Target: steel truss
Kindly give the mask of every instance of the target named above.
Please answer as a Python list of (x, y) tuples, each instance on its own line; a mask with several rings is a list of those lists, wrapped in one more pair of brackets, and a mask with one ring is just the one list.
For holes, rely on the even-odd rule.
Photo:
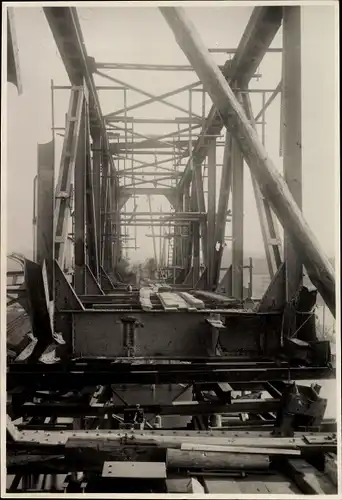
[[(52, 85), (52, 91), (71, 91), (65, 127), (53, 126), (53, 141), (38, 147), (35, 224), (35, 262), (23, 259), (23, 284), (12, 290), (29, 315), (32, 327), (30, 342), (7, 367), (7, 474), (12, 477), (9, 492), (189, 492), (184, 476), (192, 477), (190, 491), (213, 492), (210, 479), (224, 475), (228, 492), (247, 474), (250, 480), (263, 473), (278, 478), (287, 494), (291, 491), (286, 481), (292, 481), (299, 492), (322, 494), (336, 491), (321, 470), (328, 453), (337, 453), (336, 423), (323, 419), (327, 401), (319, 396), (320, 386), (305, 387), (290, 381), (327, 379), (335, 376), (329, 342), (317, 339), (314, 311), (316, 294), (302, 286), (302, 265), (331, 311), (335, 311), (334, 273), (301, 214), (300, 17), (300, 7), (255, 7), (237, 50), (223, 49), (233, 56), (220, 68), (181, 9), (170, 7), (159, 8), (192, 66), (98, 63), (87, 54), (75, 8), (44, 7), (44, 11), (70, 80), (70, 87)], [(264, 296), (253, 307), (244, 301), (243, 202), (244, 160), (250, 168), (271, 283)], [(166, 271), (173, 288), (124, 286), (117, 266), (131, 239), (137, 249), (136, 233), (126, 233), (127, 227), (150, 226), (160, 273)], [(200, 80), (158, 96), (101, 71), (110, 70), (194, 71)], [(249, 82), (258, 74), (259, 65), (268, 49), (283, 22), (283, 73), (276, 89), (261, 89), (262, 108), (255, 116), (251, 107)], [(277, 173), (265, 150), (266, 111), (280, 91), (282, 96), (284, 177)], [(139, 119), (127, 114), (157, 101), (184, 117)], [(172, 208), (170, 213), (138, 212), (138, 196), (165, 195)], [(103, 116), (98, 93), (102, 91), (123, 92), (123, 107)], [(177, 130), (156, 137), (138, 132), (140, 124), (175, 123)], [(59, 129), (65, 131), (56, 191), (54, 179), (54, 137)], [(223, 247), (226, 240), (232, 239), (232, 262), (220, 283)], [(216, 212), (216, 156), (219, 145), (224, 147), (221, 181)], [(189, 109), (171, 103), (167, 97), (188, 92)], [(129, 92), (138, 92), (145, 98), (134, 106), (128, 103)], [(281, 247), (276, 216), (285, 229), (285, 249)], [(195, 110), (193, 95), (202, 92), (202, 113)], [(95, 75), (110, 81), (114, 86), (95, 85)], [(206, 117), (205, 95), (209, 95), (214, 105)], [(126, 211), (126, 202), (134, 197), (134, 210)], [(232, 235), (226, 236), (226, 221), (232, 222)], [(252, 296), (252, 261), (248, 296)], [(141, 155), (154, 156), (154, 160), (141, 161)], [(158, 225), (167, 229), (156, 234)], [(158, 260), (156, 239), (160, 239)], [(276, 492), (269, 483), (267, 492)], [(261, 140), (256, 126), (261, 125)], [(232, 197), (232, 212), (227, 208)], [(169, 257), (165, 257), (167, 241)]]

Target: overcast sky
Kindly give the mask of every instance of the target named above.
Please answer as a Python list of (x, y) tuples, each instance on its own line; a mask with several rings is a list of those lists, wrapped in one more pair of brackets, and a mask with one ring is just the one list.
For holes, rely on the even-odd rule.
[[(33, 180), (36, 173), (37, 144), (51, 141), (51, 113), (50, 82), (52, 78), (57, 85), (65, 85), (69, 82), (42, 9), (38, 7), (14, 7), (23, 89), (23, 94), (19, 97), (15, 88), (8, 83), (8, 156), (7, 160), (8, 202), (8, 251), (25, 252), (28, 256), (32, 245), (32, 222)], [(335, 240), (335, 228), (334, 215), (338, 207), (338, 201), (335, 196), (336, 172), (339, 166), (335, 157), (336, 141), (336, 121), (334, 117), (336, 105), (336, 80), (335, 9), (330, 6), (304, 6), (302, 10), (302, 81), (304, 214), (327, 254), (334, 256)], [(98, 62), (134, 62), (176, 64), (187, 64), (187, 60), (176, 43), (172, 33), (157, 8), (136, 7), (82, 8), (78, 10), (88, 54)], [(194, 23), (207, 47), (236, 47), (252, 11), (251, 7), (216, 7), (186, 8), (187, 13)], [(114, 77), (157, 95), (198, 80), (194, 73), (132, 72), (134, 71), (106, 71)], [(263, 248), (248, 171), (245, 166), (245, 256), (262, 254)], [(279, 156), (279, 98), (274, 101), (266, 116), (267, 122), (266, 148), (277, 167), (282, 169), (282, 162)], [(258, 82), (255, 78), (250, 85), (254, 88), (274, 88), (280, 80), (280, 54), (268, 54), (258, 72), (263, 75)], [(168, 117), (183, 116), (180, 112), (161, 104), (154, 104), (133, 112), (135, 117)], [(152, 255), (152, 240), (144, 236), (151, 230), (145, 227), (138, 230), (139, 251), (129, 253), (134, 261)], [(104, 114), (123, 107), (123, 92), (101, 92), (101, 103)], [(68, 103), (68, 92), (60, 91), (56, 97), (56, 126), (63, 126)], [(136, 125), (134, 131), (146, 134), (162, 134), (172, 131), (169, 125), (150, 126)], [(154, 196), (152, 200), (153, 210), (170, 210), (165, 198)], [(183, 108), (188, 106), (188, 94), (169, 99)], [(128, 105), (144, 100), (142, 95), (129, 91)], [(193, 99), (193, 112), (200, 112), (201, 106), (199, 93)], [(261, 96), (252, 99), (254, 112), (258, 112), (261, 106)], [(146, 197), (139, 200), (139, 210), (146, 211), (148, 207)], [(274, 47), (281, 47), (281, 32), (272, 43)], [(61, 140), (59, 137), (56, 152), (58, 171)], [(222, 163), (222, 147), (217, 152), (218, 163)], [(98, 84), (109, 85), (108, 81), (95, 77)], [(226, 57), (215, 55), (216, 62), (223, 63)], [(127, 203), (127, 210), (132, 211), (133, 200)], [(211, 103), (209, 97), (205, 106), (208, 113)], [(144, 161), (153, 161), (153, 157), (140, 157)], [(218, 183), (220, 179), (220, 168), (218, 168)], [(227, 235), (231, 231), (227, 225)]]

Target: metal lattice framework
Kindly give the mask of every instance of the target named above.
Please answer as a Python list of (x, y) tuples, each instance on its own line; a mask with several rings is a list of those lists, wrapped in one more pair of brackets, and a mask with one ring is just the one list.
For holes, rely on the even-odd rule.
[[(319, 385), (298, 386), (289, 382), (335, 377), (329, 342), (316, 337), (314, 309), (317, 294), (302, 286), (303, 267), (334, 316), (335, 312), (335, 274), (302, 214), (300, 7), (255, 7), (237, 49), (221, 49), (229, 57), (223, 66), (216, 65), (213, 49), (207, 49), (182, 8), (163, 7), (159, 9), (191, 65), (101, 63), (88, 56), (75, 7), (47, 7), (43, 9), (70, 80), (70, 88), (52, 84), (52, 95), (59, 90), (71, 91), (65, 127), (53, 126), (54, 140), (38, 146), (38, 171), (35, 183), (35, 261), (24, 260), (24, 284), (19, 297), (31, 318), (31, 343), (8, 366), (7, 472), (12, 478), (8, 491), (45, 491), (84, 492), (129, 491), (119, 481), (131, 474), (133, 491), (185, 491), (182, 479), (188, 473), (197, 478), (228, 470), (241, 475), (242, 462), (249, 471), (269, 471), (271, 462), (279, 481), (292, 480), (300, 493), (328, 493), (334, 490), (332, 483), (319, 486), (305, 477), (300, 482), (297, 475), (304, 470), (319, 474), (314, 465), (336, 450), (336, 423), (324, 419), (326, 400), (319, 396)], [(263, 296), (253, 304), (245, 300), (243, 227), (244, 161), (249, 167), (271, 283)], [(119, 272), (120, 259), (130, 247), (137, 248), (137, 236), (127, 232), (131, 228), (149, 226), (159, 273), (169, 283), (126, 287)], [(119, 71), (194, 71), (199, 80), (158, 96), (115, 77)], [(281, 92), (282, 148), (284, 175), (279, 174), (265, 150), (266, 110)], [(255, 90), (249, 86), (268, 50), (282, 56), (282, 73), (276, 88)], [(172, 118), (138, 118), (134, 111), (157, 101), (177, 114)], [(99, 96), (101, 91), (122, 92), (124, 106), (103, 116)], [(60, 128), (65, 136), (55, 189), (54, 138)], [(138, 132), (140, 125), (172, 124), (175, 129), (162, 136)], [(151, 197), (155, 195), (165, 195), (171, 206), (171, 212), (152, 212)], [(232, 240), (232, 262), (221, 281), (222, 257), (226, 239)], [(182, 93), (188, 96), (188, 108), (173, 104), (168, 98)], [(217, 151), (224, 147), (219, 193), (217, 189)], [(263, 107), (254, 115), (251, 94), (261, 93)], [(138, 196), (148, 196), (149, 212), (138, 211)], [(269, 48), (282, 24), (282, 48)], [(135, 105), (127, 102), (131, 91), (145, 96)], [(146, 486), (147, 463), (154, 462), (150, 486)], [(194, 94), (201, 95), (201, 111), (194, 105)], [(284, 229), (284, 249), (281, 242), (278, 221)], [(252, 294), (252, 262), (250, 266), (249, 300)], [(111, 82), (109, 86), (95, 84), (101, 78)], [(133, 197), (133, 210), (129, 212), (125, 204)], [(211, 492), (208, 479), (201, 480), (207, 491)], [(226, 235), (227, 221), (231, 223), (231, 235)], [(206, 115), (208, 96), (213, 104)], [(139, 470), (134, 477), (129, 464)], [(258, 433), (251, 445), (250, 435)]]

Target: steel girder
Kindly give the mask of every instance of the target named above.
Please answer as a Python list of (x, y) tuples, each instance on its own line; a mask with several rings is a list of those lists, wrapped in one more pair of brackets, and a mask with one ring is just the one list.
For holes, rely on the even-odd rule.
[(223, 363), (220, 367), (207, 364), (201, 366), (181, 364), (167, 365), (163, 364), (147, 365), (143, 364), (139, 366), (125, 363), (116, 363), (102, 368), (83, 364), (83, 366), (69, 371), (66, 365), (57, 364), (49, 366), (34, 365), (22, 367), (11, 365), (7, 376), (7, 385), (9, 390), (13, 387), (26, 385), (42, 389), (67, 387), (72, 388), (83, 387), (87, 385), (132, 383), (147, 384), (230, 382), (239, 382), (248, 384), (252, 381), (264, 382), (284, 380), (302, 380), (334, 378), (335, 371), (327, 367), (279, 367), (259, 368), (254, 366), (250, 368), (232, 368), (228, 363), (225, 367)]
[[(76, 8), (58, 7), (44, 7), (44, 12), (55, 40), (58, 49), (72, 85), (79, 86), (84, 84), (88, 94), (89, 131), (96, 145), (101, 140), (103, 163), (109, 165), (104, 170), (103, 176), (109, 178), (109, 186), (103, 190), (108, 194), (100, 198), (107, 200), (107, 206), (103, 207), (105, 212), (118, 211), (118, 190), (119, 186), (114, 163), (110, 150), (108, 137), (104, 122), (99, 99), (93, 77), (94, 66), (92, 64), (92, 60), (87, 53), (77, 13)], [(101, 223), (102, 233), (104, 239), (104, 227), (106, 232), (105, 245), (106, 251), (102, 250), (102, 257), (101, 264), (106, 266), (107, 270), (111, 270), (113, 266), (111, 235), (112, 226), (110, 217), (106, 217), (107, 220)], [(95, 218), (99, 221), (99, 201), (95, 201), (96, 210), (97, 214)], [(114, 252), (116, 256), (120, 254), (120, 249)], [(115, 244), (120, 245), (118, 239)], [(94, 267), (98, 268), (100, 262)], [(103, 183), (107, 186), (107, 182)]]

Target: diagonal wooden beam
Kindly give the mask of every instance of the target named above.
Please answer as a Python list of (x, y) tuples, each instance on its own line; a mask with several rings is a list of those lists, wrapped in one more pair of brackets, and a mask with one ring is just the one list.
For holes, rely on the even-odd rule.
[(329, 261), (295, 201), (286, 182), (278, 171), (259, 140), (258, 136), (246, 116), (242, 107), (235, 97), (234, 93), (200, 38), (194, 26), (188, 19), (182, 8), (166, 7), (159, 7), (162, 13), (173, 32), (178, 43), (193, 66), (221, 116), (225, 126), (235, 137), (253, 174), (256, 178), (263, 194), (268, 200), (281, 223), (290, 236), (300, 259), (305, 266), (312, 282), (329, 308), (333, 316), (335, 316), (335, 280), (334, 271)]
[[(267, 50), (275, 36), (281, 24), (282, 18), (282, 7), (256, 7), (253, 11), (234, 56), (233, 59), (228, 61), (222, 71), (224, 76), (228, 82), (239, 81), (243, 87), (247, 87), (249, 81), (261, 62)], [(223, 127), (223, 123), (219, 113), (213, 105), (202, 129), (202, 133), (194, 145), (193, 154), (196, 158), (198, 163), (202, 163), (207, 155), (210, 140), (206, 140), (206, 134), (215, 134), (220, 132)], [(179, 187), (182, 191), (185, 184), (191, 182), (191, 164), (189, 162), (179, 183)]]

